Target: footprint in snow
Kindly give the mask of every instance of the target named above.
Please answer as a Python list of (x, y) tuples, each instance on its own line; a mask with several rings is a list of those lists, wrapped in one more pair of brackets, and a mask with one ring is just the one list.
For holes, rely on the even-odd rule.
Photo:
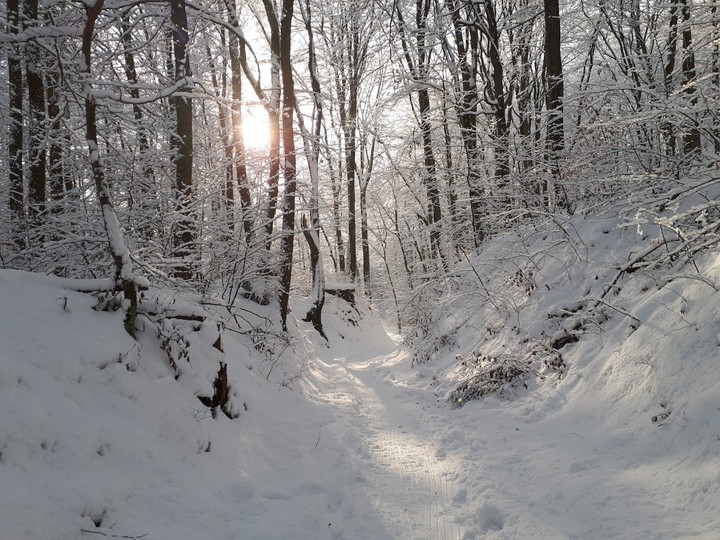
[(476, 517), (478, 521), (478, 525), (483, 529), (487, 531), (498, 531), (504, 528), (504, 517), (498, 508), (494, 505), (490, 503), (484, 503), (476, 512)]

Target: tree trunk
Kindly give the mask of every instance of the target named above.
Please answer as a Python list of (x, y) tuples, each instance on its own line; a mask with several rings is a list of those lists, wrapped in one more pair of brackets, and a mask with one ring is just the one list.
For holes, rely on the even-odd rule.
[(283, 0), (280, 27), (280, 62), (282, 78), (283, 102), (282, 123), (285, 191), (283, 201), (282, 227), (283, 231), (280, 250), (280, 293), (279, 297), (281, 321), (283, 330), (287, 330), (287, 317), (289, 313), (289, 300), (292, 275), (295, 227), (296, 167), (296, 158), (294, 138), (293, 119), (295, 104), (295, 98), (291, 56), (291, 28), (294, 0)]
[(421, 132), (424, 170), (423, 181), (426, 192), (427, 200), (426, 214), (424, 218), (428, 227), (432, 258), (441, 260), (443, 269), (447, 269), (447, 262), (442, 242), (442, 216), (436, 170), (436, 162), (433, 151), (430, 116), (430, 100), (428, 86), (430, 51), (427, 42), (428, 29), (427, 20), (431, 5), (430, 0), (415, 0), (415, 19), (416, 27), (414, 52), (417, 56), (413, 60), (407, 28), (399, 4), (395, 6), (403, 53), (407, 67), (416, 86), (419, 115), (418, 124)]
[[(464, 236), (461, 231), (460, 217), (458, 211), (458, 198), (455, 186), (455, 168), (453, 156), (453, 145), (450, 133), (450, 118), (448, 110), (448, 101), (449, 97), (445, 92), (444, 86), (442, 91), (445, 95), (443, 99), (443, 132), (445, 156), (445, 168), (447, 176), (447, 204), (451, 227), (449, 236), (452, 240), (453, 249), (456, 254)], [(473, 229), (476, 227), (473, 222)]]
[[(271, 256), (270, 251), (272, 246), (275, 216), (276, 217), (279, 186), (281, 133), (280, 126), (281, 91), (280, 70), (280, 30), (274, 3), (270, 0), (262, 0), (269, 28), (270, 64), (271, 87), (268, 91), (262, 87), (259, 80), (250, 68), (246, 53), (247, 44), (236, 16), (235, 1), (226, 0), (230, 25), (233, 30), (233, 36), (238, 39), (238, 44), (232, 50), (238, 53), (238, 61), (247, 80), (268, 114), (268, 126), (270, 134), (268, 153), (268, 168), (267, 197), (265, 205), (265, 222), (261, 224), (259, 244), (264, 245), (265, 257), (260, 261), (258, 270), (260, 274), (267, 275), (272, 271), (266, 265)], [(262, 304), (267, 303), (268, 299), (265, 295), (260, 296), (248, 290), (246, 296)], [(241, 191), (241, 200), (245, 199), (245, 204), (250, 204), (250, 193), (243, 187)], [(251, 224), (251, 216), (243, 215), (243, 225), (245, 232)], [(248, 289), (252, 285), (246, 282), (243, 287)], [(239, 178), (243, 177), (243, 171), (239, 170)]]
[(305, 151), (311, 182), (310, 209), (311, 223), (309, 229), (303, 216), (302, 228), (310, 251), (312, 282), (311, 305), (304, 318), (306, 322), (311, 322), (316, 330), (327, 339), (323, 330), (322, 313), (325, 300), (325, 286), (324, 267), (320, 250), (320, 218), (319, 205), (320, 201), (319, 188), (319, 170), (318, 166), (320, 149), (320, 139), (323, 120), (323, 109), (320, 80), (318, 74), (310, 1), (307, 0), (304, 7), (300, 4), (308, 39), (308, 70), (310, 74), (314, 108), (312, 134), (305, 128), (301, 111), (297, 111), (298, 123), (302, 132)]
[(263, 0), (267, 20), (270, 27), (270, 48), (271, 58), (270, 65), (272, 90), (267, 107), (269, 118), (270, 140), (269, 153), (268, 196), (265, 232), (266, 237), (265, 242), (266, 251), (270, 252), (279, 190), (280, 160), (280, 144), (281, 138), (280, 134), (281, 116), (280, 112), (281, 86), (281, 37), (274, 5), (271, 0)]
[[(137, 136), (138, 154), (141, 164), (139, 178), (137, 182), (138, 189), (134, 194), (131, 190), (129, 203), (133, 206), (137, 204), (143, 210), (142, 214), (148, 214), (151, 207), (150, 201), (153, 196), (153, 191), (155, 172), (149, 156), (150, 145), (148, 130), (146, 126), (142, 107), (137, 103), (132, 103), (133, 115), (137, 128)], [(139, 83), (136, 67), (131, 23), (129, 13), (124, 11), (121, 15), (121, 38), (123, 49), (125, 75), (130, 87), (129, 92), (131, 97), (136, 100), (140, 99)], [(138, 230), (140, 238), (149, 239), (155, 234), (150, 225), (153, 215), (140, 215)]]
[(375, 154), (376, 139), (374, 135), (369, 152), (366, 159), (366, 141), (363, 145), (361, 156), (361, 170), (362, 176), (360, 180), (360, 208), (361, 240), (363, 267), (363, 282), (365, 286), (366, 294), (370, 295), (372, 290), (370, 282), (371, 271), (370, 262), (369, 229), (368, 223), (367, 200), (367, 192), (370, 179), (372, 175)]
[(418, 101), (420, 113), (420, 125), (422, 138), (425, 187), (428, 201), (427, 214), (430, 231), (430, 242), (433, 258), (439, 258), (443, 267), (447, 270), (447, 264), (442, 246), (441, 227), (441, 221), (442, 217), (438, 184), (437, 179), (437, 170), (431, 133), (432, 127), (429, 119), (430, 109), (430, 102), (429, 93), (426, 87), (421, 87), (418, 91)]
[[(28, 188), (30, 221), (33, 227), (38, 227), (41, 223), (41, 215), (44, 211), (46, 202), (47, 156), (46, 152), (47, 130), (42, 60), (44, 56), (44, 51), (36, 41), (29, 41), (26, 50), (26, 79), (28, 94), (29, 116), (28, 132), (30, 136), (29, 159), (29, 171), (30, 175)], [(38, 0), (28, 0), (25, 6), (26, 27), (39, 26), (38, 15)]]
[[(174, 274), (178, 279), (189, 280), (194, 276), (195, 268), (190, 259), (194, 254), (197, 233), (192, 209), (193, 187), (193, 119), (192, 102), (189, 94), (191, 90), (190, 86), (183, 84), (170, 99), (172, 107), (176, 115), (176, 131), (171, 137), (171, 145), (175, 159), (176, 170), (175, 181), (177, 219), (173, 239), (173, 256), (179, 259)], [(174, 79), (178, 84), (191, 75), (187, 46), (189, 39), (185, 0), (170, 0), (171, 8), (171, 19), (174, 26), (172, 31), (173, 37)]]
[[(544, 41), (546, 93), (546, 107), (548, 115), (546, 135), (547, 143), (546, 148), (551, 171), (554, 177), (554, 189), (559, 188), (560, 176), (559, 161), (560, 155), (564, 149), (564, 126), (563, 103), (564, 90), (561, 51), (561, 33), (558, 0), (544, 0), (545, 41)], [(562, 199), (558, 202), (565, 203)]]
[(692, 36), (691, 27), (689, 22), (690, 16), (690, 11), (686, 0), (680, 0), (682, 5), (682, 10), (683, 30), (682, 34), (683, 52), (683, 60), (682, 67), (684, 78), (685, 93), (691, 110), (690, 119), (693, 123), (685, 132), (683, 138), (683, 150), (686, 157), (691, 157), (699, 153), (701, 149), (701, 141), (700, 132), (695, 118), (698, 99), (695, 84), (696, 75), (695, 58), (692, 42)]
[[(64, 148), (68, 148), (70, 143), (62, 127), (62, 113), (60, 103), (60, 95), (61, 81), (58, 67), (56, 66), (48, 72), (47, 99), (47, 109), (49, 125), (49, 141), (48, 164), (50, 196), (54, 204), (52, 208), (53, 213), (59, 213), (62, 209), (61, 202), (65, 195), (65, 189), (68, 182), (64, 171), (63, 160)], [(59, 57), (56, 62), (61, 62)]]
[[(673, 91), (673, 78), (675, 69), (677, 49), (678, 25), (678, 7), (675, 0), (670, 7), (669, 33), (667, 47), (667, 58), (664, 67), (664, 74), (665, 94), (667, 98)], [(661, 132), (664, 138), (668, 156), (675, 156), (677, 149), (677, 145), (675, 133), (675, 127), (671, 120), (664, 120), (661, 126)]]
[(124, 325), (127, 332), (134, 337), (137, 312), (137, 287), (131, 258), (123, 237), (120, 224), (111, 201), (110, 192), (99, 151), (98, 143), (96, 117), (96, 104), (91, 84), (91, 49), (96, 20), (103, 8), (104, 0), (97, 0), (94, 4), (86, 8), (86, 24), (82, 34), (83, 72), (85, 80), (85, 97), (86, 139), (88, 144), (91, 166), (97, 194), (102, 211), (105, 228), (108, 237), (110, 251), (116, 270), (116, 279), (130, 305), (124, 321)]
[[(334, 236), (334, 245), (337, 252), (337, 266), (336, 271), (343, 273), (346, 271), (344, 242), (341, 228), (340, 205), (340, 200), (341, 188), (339, 175), (333, 165), (334, 161), (332, 155), (327, 157), (329, 169), (330, 182), (332, 195), (332, 217)], [(326, 132), (324, 138), (326, 148), (328, 146), (328, 138)]]
[[(720, 87), (720, 16), (718, 16), (717, 1), (712, 6), (711, 11), (712, 15), (713, 35), (713, 45), (711, 57), (712, 58), (711, 65), (712, 80), (716, 93)], [(716, 116), (714, 125), (711, 131), (714, 144), (714, 150), (716, 154), (720, 154), (720, 123)]]
[[(356, 209), (356, 181), (357, 165), (356, 161), (357, 99), (360, 63), (362, 60), (357, 49), (358, 39), (358, 30), (353, 18), (354, 14), (343, 8), (333, 27), (333, 37), (342, 43), (333, 46), (341, 50), (332, 54), (340, 126), (342, 134), (342, 151), (345, 175), (345, 191), (347, 198), (347, 242), (346, 249), (347, 257), (342, 263), (354, 283), (357, 275)], [(342, 243), (341, 232), (337, 239)], [(340, 232), (340, 228), (336, 227), (336, 232)], [(339, 206), (339, 190), (337, 196)]]
[[(231, 73), (232, 103), (232, 134), (234, 142), (235, 164), (235, 176), (240, 197), (240, 203), (242, 214), (243, 232), (245, 236), (246, 246), (252, 241), (253, 224), (252, 216), (250, 212), (252, 202), (246, 166), (246, 157), (244, 141), (242, 103), (243, 96), (242, 81), (242, 64), (241, 59), (244, 54), (245, 43), (233, 33), (229, 39), (229, 50)], [(228, 0), (228, 9), (235, 13), (236, 7), (235, 0)]]
[(526, 173), (531, 170), (534, 164), (531, 135), (532, 120), (531, 107), (532, 102), (531, 97), (532, 88), (531, 83), (531, 36), (534, 24), (534, 21), (530, 21), (521, 30), (519, 49), (520, 74), (518, 78), (517, 97), (519, 121), (519, 132), (524, 149), (526, 153), (521, 162), (521, 171), (524, 177)]
[[(234, 174), (233, 159), (233, 135), (228, 128), (228, 120), (229, 114), (228, 107), (222, 104), (226, 97), (226, 69), (224, 65), (221, 76), (222, 80), (222, 85), (218, 82), (217, 70), (210, 46), (206, 45), (206, 53), (211, 74), (211, 79), (215, 95), (218, 101), (218, 125), (223, 146), (225, 161), (225, 179), (223, 189), (223, 195), (225, 211), (225, 215), (228, 231), (232, 232), (235, 228)], [(225, 45), (225, 37), (223, 32), (221, 35), (222, 44)]]
[(483, 222), (483, 195), (477, 139), (477, 123), (479, 98), (477, 84), (479, 44), (478, 28), (480, 24), (477, 9), (473, 4), (467, 7), (467, 19), (477, 24), (466, 24), (456, 3), (452, 0), (449, 6), (453, 23), (458, 62), (460, 99), (456, 102), (456, 111), (466, 158), (466, 175), (470, 199), (470, 208), (474, 242), (476, 249), (484, 241), (485, 233)]
[(497, 20), (493, 0), (488, 0), (486, 4), (487, 30), (489, 41), (489, 53), (491, 66), (490, 81), (491, 94), (494, 117), (495, 186), (498, 191), (497, 197), (501, 211), (509, 208), (511, 201), (508, 193), (509, 159), (509, 130), (507, 120), (507, 112), (506, 97), (503, 84), (504, 80), (504, 71), (500, 51), (500, 38), (497, 26)]
[[(25, 245), (24, 232), (24, 181), (23, 158), (23, 87), (21, 63), (22, 51), (20, 45), (10, 44), (8, 59), (8, 88), (10, 112), (9, 117), (8, 162), (8, 171), (10, 188), (9, 205), (16, 245), (20, 249), (24, 249)], [(19, 7), (18, 0), (8, 0), (7, 5), (7, 31), (10, 36), (15, 36), (19, 33), (20, 27)]]
[(348, 229), (347, 252), (347, 269), (351, 280), (355, 282), (357, 274), (357, 253), (356, 230), (356, 168), (356, 135), (357, 97), (355, 85), (351, 82), (348, 114), (341, 122), (343, 126), (344, 141), (347, 202), (348, 213), (347, 217)]

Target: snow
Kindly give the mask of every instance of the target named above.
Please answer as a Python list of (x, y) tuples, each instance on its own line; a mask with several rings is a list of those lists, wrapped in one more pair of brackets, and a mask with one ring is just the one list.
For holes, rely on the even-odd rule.
[[(703, 278), (687, 269), (623, 274), (606, 294), (621, 265), (652, 244), (656, 230), (644, 225), (642, 237), (616, 217), (576, 217), (558, 229), (547, 227), (507, 236), (486, 246), (470, 268), (458, 268), (451, 288), (459, 293), (435, 307), (434, 338), (453, 335), (418, 364), (416, 351), (386, 329), (367, 304), (355, 308), (328, 294), (323, 318), (327, 342), (306, 323), (291, 319), (288, 342), (268, 332), (262, 348), (219, 307), (203, 305), (187, 294), (150, 286), (142, 307), (167, 316), (163, 321), (144, 319), (136, 342), (123, 330), (123, 313), (93, 310), (101, 299), (85, 291), (107, 288), (107, 281), (84, 282), (0, 269), (0, 519), (0, 540), (102, 538), (277, 540), (299, 538), (356, 540), (437, 539), (715, 539), (720, 537), (720, 307), (720, 254), (709, 252), (695, 260)], [(455, 355), (525, 355), (530, 346), (559, 334), (578, 332), (578, 340), (560, 349), (566, 368), (561, 378), (551, 370), (514, 390), (513, 400), (488, 396), (456, 408), (446, 400), (467, 374)], [(220, 362), (227, 362), (236, 419), (213, 415), (195, 396), (209, 394)], [(257, 327), (275, 308), (247, 305), (242, 317)], [(172, 336), (176, 366), (172, 368), (157, 336)], [(219, 323), (224, 327), (221, 350), (214, 347)]]

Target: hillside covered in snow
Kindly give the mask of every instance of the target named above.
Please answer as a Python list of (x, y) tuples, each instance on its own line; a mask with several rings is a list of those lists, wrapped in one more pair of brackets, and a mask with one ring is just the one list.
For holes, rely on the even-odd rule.
[(712, 248), (673, 255), (658, 226), (640, 218), (621, 219), (595, 213), (542, 224), (496, 239), (442, 280), (432, 284), (440, 300), (427, 305), (425, 331), (402, 339), (361, 300), (355, 307), (329, 294), (325, 311), (326, 341), (309, 324), (291, 318), (288, 334), (278, 331), (272, 308), (246, 302), (233, 311), (205, 298), (154, 285), (144, 293), (137, 340), (124, 332), (122, 310), (100, 283), (0, 269), (0, 540), (103, 538), (243, 540), (316, 539), (623, 539), (718, 538), (720, 526), (720, 257)]

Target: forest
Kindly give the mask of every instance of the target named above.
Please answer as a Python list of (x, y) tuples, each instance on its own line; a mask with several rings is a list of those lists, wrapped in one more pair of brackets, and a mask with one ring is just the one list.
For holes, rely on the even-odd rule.
[[(228, 306), (238, 297), (276, 304), (281, 326), (286, 327), (291, 294), (312, 298), (306, 313), (295, 313), (322, 331), (322, 309), (327, 285), (350, 285), (376, 302), (402, 332), (421, 333), (423, 306), (441, 292), (443, 279), (490, 239), (530, 224), (541, 225), (577, 213), (631, 203), (646, 221), (662, 221), (656, 202), (661, 193), (691, 191), (717, 182), (717, 154), (720, 147), (720, 15), (713, 1), (558, 0), (447, 0), (318, 2), (314, 0), (135, 1), (107, 0), (64, 2), (9, 0), (3, 13), (0, 115), (4, 172), (0, 178), (0, 265), (76, 278), (114, 277), (128, 302), (128, 327), (132, 332), (140, 288), (150, 279), (220, 296)], [(709, 202), (666, 224), (682, 245), (715, 240), (718, 210)]]
[(715, 0), (8, 0), (0, 10), (0, 387), (0, 540), (123, 538), (133, 540), (515, 540), (718, 539), (720, 508), (720, 103), (720, 14)]

